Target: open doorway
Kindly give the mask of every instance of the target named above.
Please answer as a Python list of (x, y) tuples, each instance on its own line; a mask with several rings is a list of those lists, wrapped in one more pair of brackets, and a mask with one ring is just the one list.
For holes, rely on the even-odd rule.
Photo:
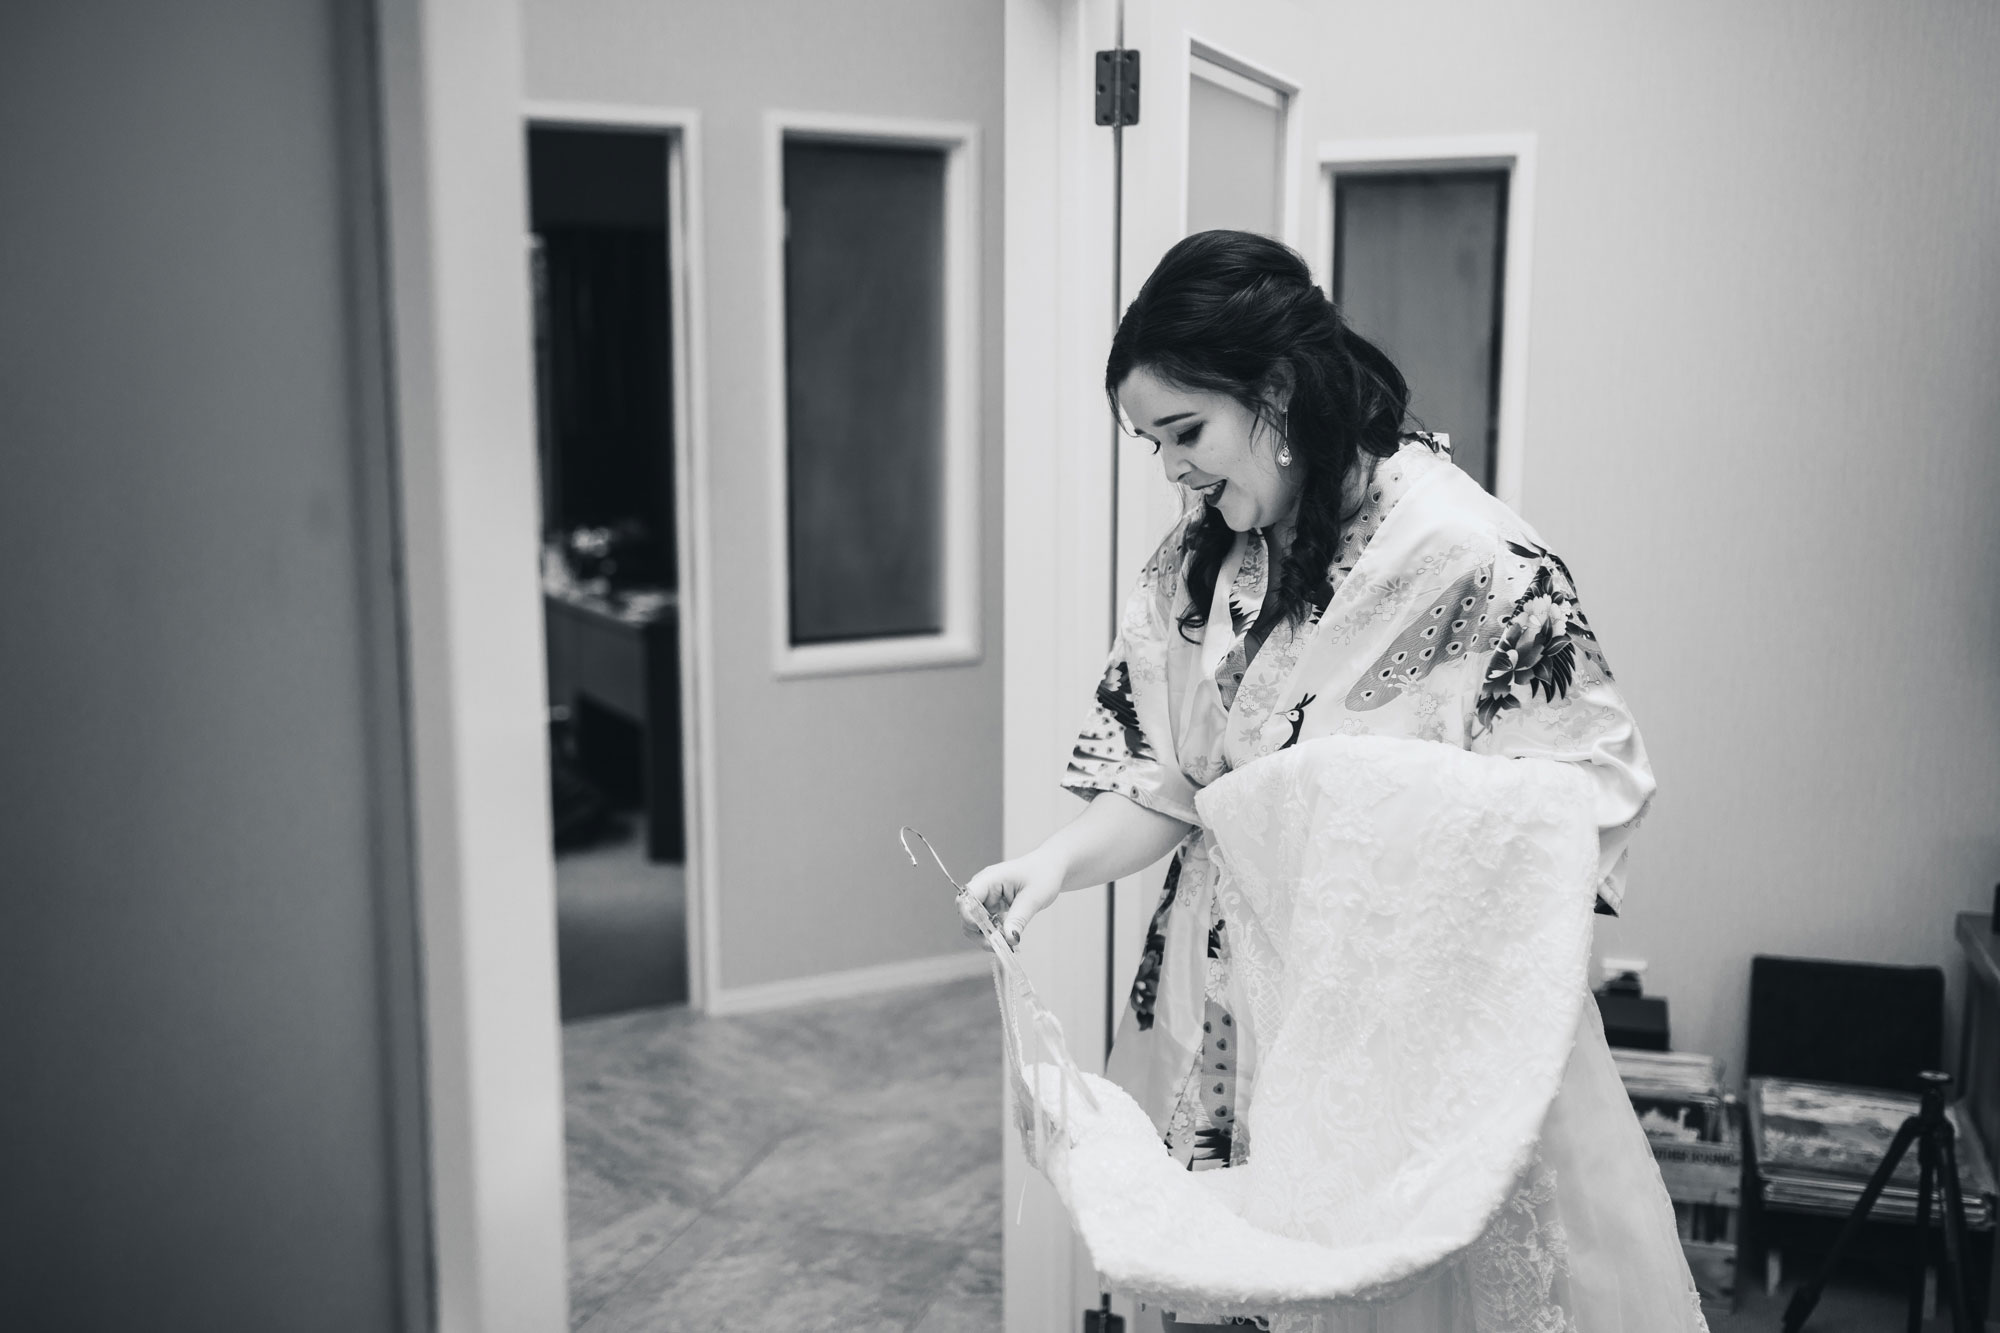
[(546, 643), (561, 1016), (566, 1021), (626, 1010), (685, 1003), (691, 998), (684, 679), (682, 494), (675, 272), (682, 266), (672, 224), (676, 143), (671, 129), (530, 122), (527, 132), (529, 250), (533, 296), (542, 587)]

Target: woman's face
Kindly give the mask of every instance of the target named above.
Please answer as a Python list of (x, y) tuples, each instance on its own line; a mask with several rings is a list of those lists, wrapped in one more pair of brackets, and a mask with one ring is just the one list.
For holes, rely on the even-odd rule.
[(1169, 481), (1188, 487), (1206, 504), (1216, 509), (1232, 531), (1248, 531), (1292, 520), (1303, 484), (1299, 466), (1280, 466), (1275, 456), (1281, 443), (1276, 431), (1229, 395), (1179, 388), (1142, 366), (1132, 371), (1118, 388), (1118, 403), (1133, 429), (1154, 444)]

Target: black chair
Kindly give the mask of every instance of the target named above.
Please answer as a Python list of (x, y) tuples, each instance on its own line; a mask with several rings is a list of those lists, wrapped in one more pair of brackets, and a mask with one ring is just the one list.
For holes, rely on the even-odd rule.
[(1752, 959), (1746, 1074), (1846, 1084), (1911, 1093), (1921, 1092), (1921, 1071), (1941, 1068), (1944, 1025), (1944, 976), (1941, 968), (1887, 965), (1758, 955)]
[[(1752, 960), (1745, 1074), (1832, 1083), (1915, 1094), (1921, 1091), (1921, 1071), (1943, 1068), (1944, 976), (1940, 968), (1756, 955)], [(1779, 1209), (1764, 1202), (1754, 1159), (1746, 1150), (1746, 1231), (1753, 1254), (1781, 1238), (1822, 1253), (1829, 1247), (1841, 1218)], [(1992, 1259), (1993, 1231), (1975, 1234), (1966, 1277), (1974, 1311), (1984, 1312)], [(1870, 1222), (1871, 1243), (1858, 1248), (1898, 1267), (1908, 1262), (1908, 1225)]]

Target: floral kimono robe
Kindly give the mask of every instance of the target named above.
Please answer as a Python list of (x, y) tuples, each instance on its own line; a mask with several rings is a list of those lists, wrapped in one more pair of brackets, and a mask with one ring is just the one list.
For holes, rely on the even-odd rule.
[(1428, 740), (1491, 755), (1572, 761), (1591, 777), (1600, 842), (1598, 911), (1615, 913), (1622, 896), (1624, 849), (1655, 788), (1642, 742), (1582, 610), (1569, 572), (1529, 526), (1452, 464), (1441, 437), (1413, 436), (1393, 455), (1374, 462), (1330, 579), (1331, 599), (1301, 626), (1278, 625), (1258, 649), (1247, 642), (1266, 595), (1271, 570), (1261, 533), (1240, 534), (1221, 570), (1202, 643), (1189, 643), (1176, 621), (1189, 597), (1181, 578), (1183, 518), (1141, 572), (1087, 726), (1076, 744), (1064, 784), (1087, 798), (1105, 790), (1197, 827), (1175, 852), (1108, 1071), (1150, 1115), (1174, 1155), (1193, 1169), (1244, 1160), (1251, 1149), (1239, 1127), (1255, 1040), (1237, 1020), (1250, 1008), (1232, 980), (1228, 926), (1215, 902), (1212, 842), (1199, 827), (1194, 794), (1226, 772), (1303, 741), (1329, 735), (1372, 734)]

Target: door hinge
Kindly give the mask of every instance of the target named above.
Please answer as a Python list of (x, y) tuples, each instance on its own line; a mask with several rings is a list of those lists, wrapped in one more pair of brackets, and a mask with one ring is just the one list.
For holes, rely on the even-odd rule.
[(1124, 1333), (1125, 1323), (1123, 1317), (1105, 1309), (1084, 1311), (1083, 1333)]
[(1096, 54), (1096, 124), (1100, 126), (1124, 126), (1138, 124), (1140, 117), (1140, 52), (1135, 49), (1099, 50)]

